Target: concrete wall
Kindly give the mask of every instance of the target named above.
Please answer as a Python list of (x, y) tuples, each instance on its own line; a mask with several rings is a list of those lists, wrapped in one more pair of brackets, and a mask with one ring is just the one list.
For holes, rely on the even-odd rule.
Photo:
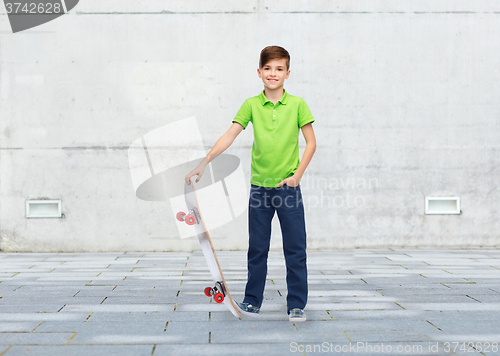
[[(0, 244), (2, 251), (154, 251), (199, 249), (196, 239), (179, 240), (173, 212), (167, 202), (144, 202), (135, 197), (128, 166), (127, 147), (142, 134), (177, 120), (196, 115), (207, 151), (228, 128), (242, 101), (263, 89), (256, 73), (260, 49), (271, 44), (283, 45), (291, 54), (291, 75), (284, 88), (306, 100), (316, 120), (317, 151), (302, 181), (309, 249), (404, 246), (500, 246), (500, 193), (498, 189), (500, 170), (500, 1), (388, 1), (376, 0), (354, 1), (129, 1), (82, 0), (69, 14), (34, 29), (12, 34), (3, 7), (0, 22)], [(226, 226), (210, 231), (217, 249), (245, 249), (247, 245), (247, 217), (245, 213)], [(25, 200), (43, 198), (62, 199), (64, 219), (26, 219)], [(424, 215), (424, 196), (460, 196), (463, 210), (460, 215)], [(250, 125), (226, 152), (239, 156), (249, 180), (253, 131)], [(279, 249), (282, 241), (277, 216), (273, 223), (272, 249)], [(300, 136), (301, 156), (306, 143)]]

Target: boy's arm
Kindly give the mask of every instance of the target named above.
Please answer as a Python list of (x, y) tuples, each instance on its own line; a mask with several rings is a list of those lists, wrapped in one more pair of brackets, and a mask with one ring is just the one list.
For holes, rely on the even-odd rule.
[(220, 137), (216, 143), (204, 159), (200, 163), (198, 166), (185, 176), (185, 181), (188, 186), (190, 183), (190, 178), (195, 175), (197, 175), (196, 183), (201, 179), (206, 165), (227, 149), (233, 142), (236, 137), (240, 134), (243, 129), (242, 125), (238, 123), (233, 123), (232, 125), (226, 133)]
[(279, 183), (276, 187), (280, 187), (285, 184), (294, 187), (298, 186), (304, 172), (312, 158), (313, 154), (315, 153), (316, 147), (316, 141), (313, 128), (312, 123), (308, 123), (301, 128), (303, 134), (306, 142), (306, 147), (301, 161), (296, 171), (293, 176), (286, 179)]

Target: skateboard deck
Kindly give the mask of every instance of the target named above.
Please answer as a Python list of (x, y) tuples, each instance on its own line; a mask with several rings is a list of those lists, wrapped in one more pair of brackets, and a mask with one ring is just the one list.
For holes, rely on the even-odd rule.
[(177, 220), (184, 221), (195, 230), (214, 283), (214, 286), (205, 288), (205, 295), (213, 298), (218, 303), (223, 303), (232, 314), (242, 320), (241, 315), (232, 299), (217, 258), (212, 242), (202, 218), (202, 214), (199, 207), (195, 184), (192, 180), (190, 185), (185, 184), (184, 191), (187, 212), (177, 212)]

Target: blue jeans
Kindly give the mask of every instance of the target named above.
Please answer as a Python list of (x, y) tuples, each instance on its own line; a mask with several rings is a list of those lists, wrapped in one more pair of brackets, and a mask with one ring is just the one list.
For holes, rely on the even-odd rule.
[(285, 184), (279, 188), (251, 185), (249, 204), (249, 233), (248, 266), (248, 280), (246, 285), (244, 302), (260, 307), (262, 303), (267, 271), (267, 261), (271, 235), (271, 222), (276, 211), (278, 215), (282, 233), (283, 247), (286, 264), (286, 279), (288, 291), (287, 298), (287, 312), (294, 308), (304, 308), (307, 302), (308, 287), (307, 282), (306, 247), (306, 233), (303, 204), (300, 186), (292, 187)]

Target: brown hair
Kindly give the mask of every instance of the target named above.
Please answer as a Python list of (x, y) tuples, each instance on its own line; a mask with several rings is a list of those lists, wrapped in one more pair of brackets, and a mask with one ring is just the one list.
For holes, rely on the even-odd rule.
[(268, 46), (263, 49), (260, 54), (259, 68), (261, 68), (265, 65), (270, 61), (274, 59), (286, 59), (286, 64), (287, 70), (289, 69), (290, 65), (290, 57), (289, 52), (285, 49), (279, 46)]

